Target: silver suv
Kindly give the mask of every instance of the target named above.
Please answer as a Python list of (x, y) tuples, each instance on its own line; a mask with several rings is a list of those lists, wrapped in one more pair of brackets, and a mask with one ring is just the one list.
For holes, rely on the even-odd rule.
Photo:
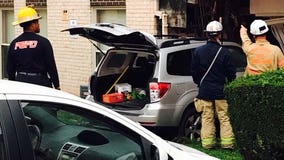
[[(164, 131), (176, 133), (181, 136), (199, 137), (200, 131), (199, 115), (196, 113), (193, 101), (197, 94), (198, 89), (191, 76), (191, 68), (192, 54), (195, 48), (205, 44), (206, 40), (202, 40), (194, 38), (176, 39), (157, 39), (153, 36), (148, 34), (130, 29), (124, 26), (113, 24), (107, 24), (97, 24), (67, 29), (71, 34), (77, 34), (100, 43), (102, 43), (111, 47), (107, 52), (98, 65), (95, 72), (91, 77), (90, 84), (90, 88), (91, 94), (88, 98), (98, 103), (104, 103), (106, 106), (152, 130), (157, 131), (158, 134), (163, 135)], [(246, 57), (241, 48), (237, 43), (231, 42), (223, 42), (223, 46), (228, 48), (234, 59), (240, 76), (246, 67)], [(115, 99), (110, 103), (105, 103), (102, 97), (118, 91), (116, 86), (122, 83), (125, 88), (120, 88), (132, 96), (131, 98)]]

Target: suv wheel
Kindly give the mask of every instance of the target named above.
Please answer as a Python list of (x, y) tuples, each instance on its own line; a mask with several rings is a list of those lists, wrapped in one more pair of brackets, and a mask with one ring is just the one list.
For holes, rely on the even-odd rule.
[(179, 136), (182, 136), (187, 137), (192, 141), (200, 141), (201, 121), (201, 116), (200, 114), (196, 112), (195, 108), (192, 106), (190, 106), (185, 112), (183, 115), (179, 128)]

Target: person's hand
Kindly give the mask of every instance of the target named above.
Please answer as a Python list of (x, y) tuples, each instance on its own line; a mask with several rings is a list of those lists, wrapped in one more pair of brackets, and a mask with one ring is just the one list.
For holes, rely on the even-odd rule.
[(241, 34), (247, 34), (247, 28), (242, 25), (241, 24), (240, 33)]

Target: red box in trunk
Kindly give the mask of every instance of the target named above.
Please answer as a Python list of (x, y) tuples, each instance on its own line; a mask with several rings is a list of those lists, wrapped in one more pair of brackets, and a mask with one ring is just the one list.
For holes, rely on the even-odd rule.
[(123, 102), (124, 100), (124, 95), (121, 93), (112, 93), (110, 94), (104, 94), (102, 100), (103, 98), (103, 102), (106, 103), (112, 103)]

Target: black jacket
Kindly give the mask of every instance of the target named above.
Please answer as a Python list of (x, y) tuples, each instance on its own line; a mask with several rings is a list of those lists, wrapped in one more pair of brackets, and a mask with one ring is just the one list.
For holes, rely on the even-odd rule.
[(193, 54), (192, 65), (192, 76), (194, 81), (199, 87), (199, 92), (197, 98), (208, 100), (216, 100), (225, 98), (224, 91), (224, 84), (228, 81), (230, 82), (236, 78), (236, 68), (233, 62), (229, 51), (225, 48), (223, 46), (212, 67), (203, 81), (201, 85), (200, 84), (201, 79), (208, 69), (218, 51), (221, 46), (218, 42), (208, 41), (207, 44), (200, 47), (195, 50)]
[(55, 87), (59, 87), (59, 80), (56, 66), (52, 47), (49, 40), (35, 33), (31, 32), (25, 32), (11, 42), (8, 52), (7, 63), (7, 71), (9, 80), (15, 80), (16, 71), (18, 72), (40, 73), (44, 75), (49, 75), (51, 81)]

